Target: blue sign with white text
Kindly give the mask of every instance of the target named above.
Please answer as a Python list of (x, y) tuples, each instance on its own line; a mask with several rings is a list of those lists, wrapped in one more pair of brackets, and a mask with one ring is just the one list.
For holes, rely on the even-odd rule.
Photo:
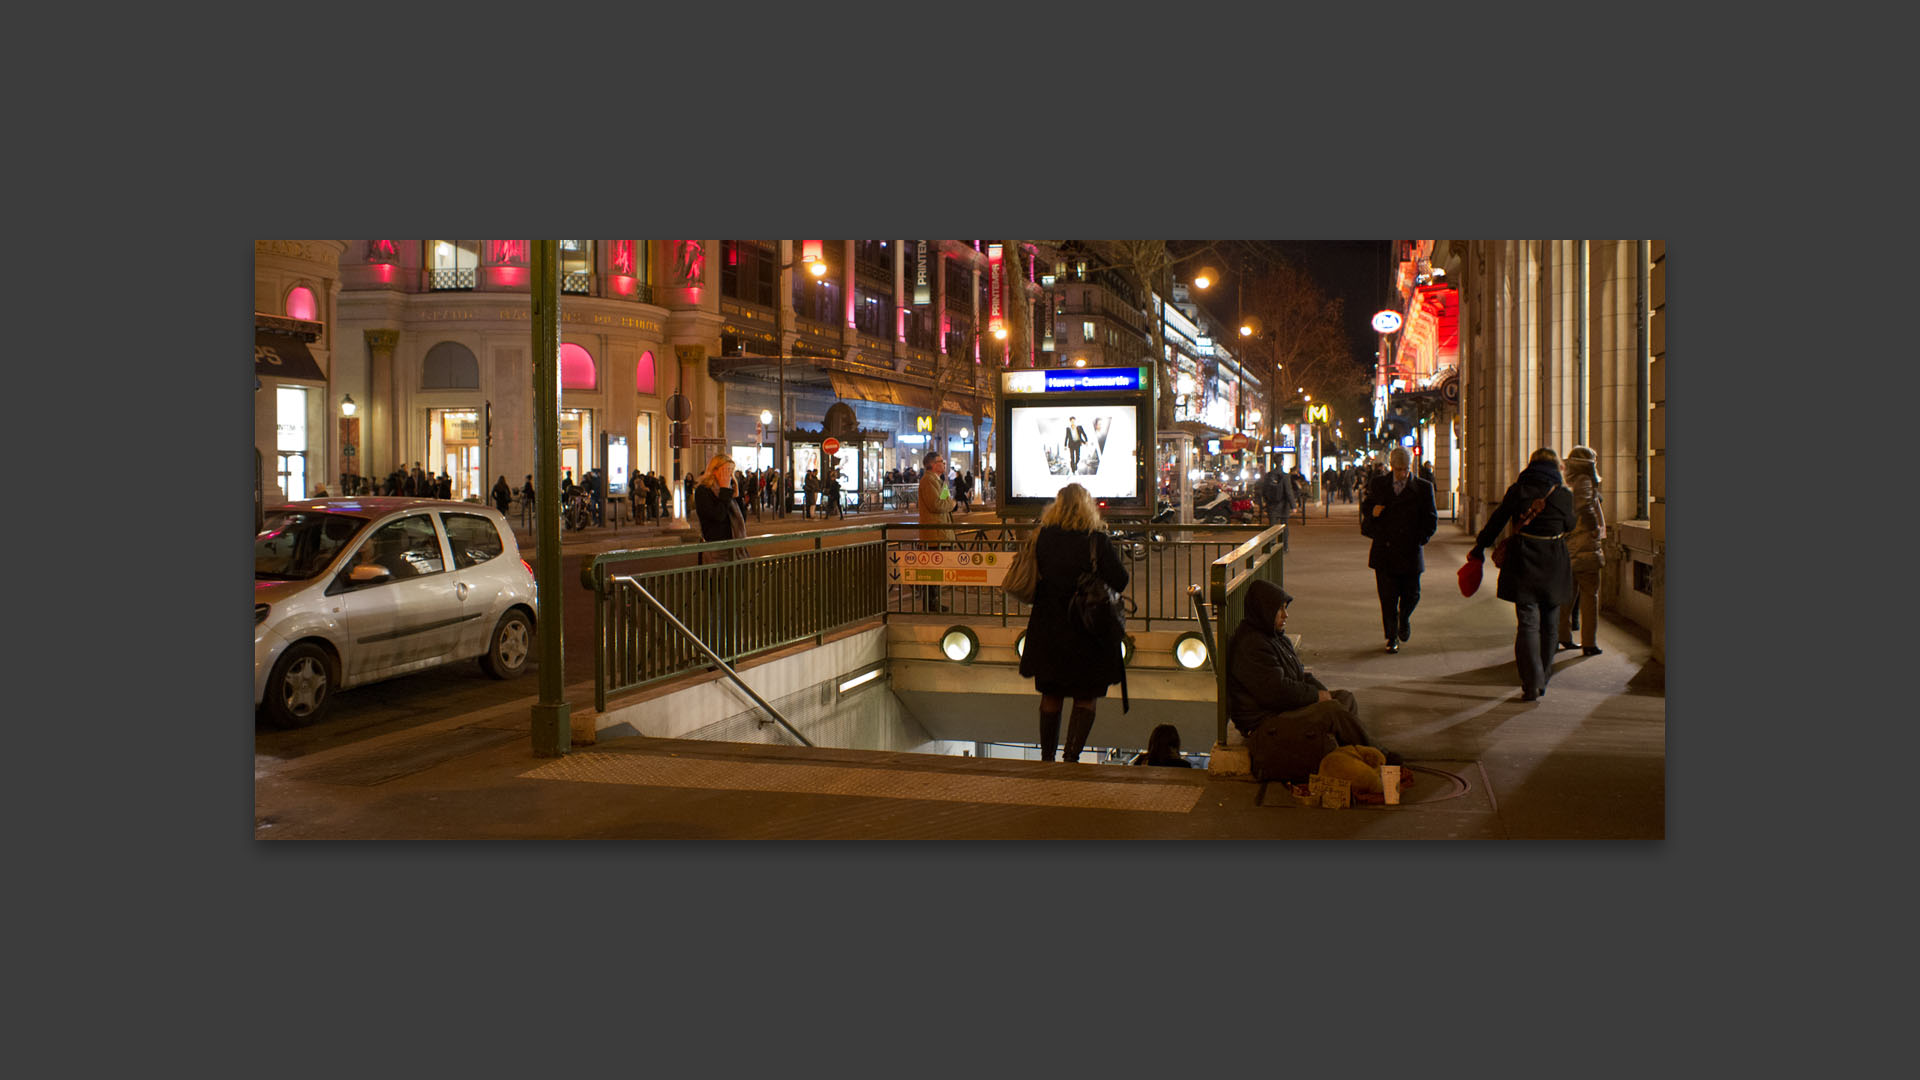
[(1142, 384), (1140, 367), (1096, 369), (1050, 369), (1045, 371), (1044, 388), (1046, 392), (1067, 391), (1092, 391), (1139, 390)]

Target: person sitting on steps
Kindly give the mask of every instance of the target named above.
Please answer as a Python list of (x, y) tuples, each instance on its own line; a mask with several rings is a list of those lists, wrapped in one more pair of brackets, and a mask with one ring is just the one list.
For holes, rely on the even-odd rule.
[(1384, 764), (1401, 764), (1401, 756), (1378, 746), (1361, 725), (1356, 697), (1348, 690), (1331, 690), (1304, 668), (1284, 631), (1292, 596), (1270, 581), (1257, 580), (1248, 587), (1243, 618), (1228, 643), (1227, 689), (1229, 718), (1246, 739), (1251, 771), (1256, 780), (1305, 781), (1329, 754), (1344, 746), (1377, 748)]

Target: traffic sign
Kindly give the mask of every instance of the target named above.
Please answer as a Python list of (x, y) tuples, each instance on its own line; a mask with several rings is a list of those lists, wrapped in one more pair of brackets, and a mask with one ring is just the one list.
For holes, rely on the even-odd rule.
[(829, 436), (822, 443), (822, 450), (824, 454), (831, 455), (836, 454), (840, 448), (840, 443), (837, 438)]

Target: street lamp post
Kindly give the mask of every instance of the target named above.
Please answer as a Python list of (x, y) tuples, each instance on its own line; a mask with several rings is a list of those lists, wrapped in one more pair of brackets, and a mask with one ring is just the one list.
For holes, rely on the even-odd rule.
[[(826, 271), (826, 264), (818, 249), (809, 249), (802, 240), (802, 257), (779, 264), (776, 274), (777, 287), (783, 294), (775, 297), (775, 334), (776, 340), (779, 425), (775, 440), (776, 458), (780, 463), (783, 476), (791, 472), (788, 457), (785, 452), (785, 436), (788, 429), (785, 369), (787, 348), (784, 339), (784, 314), (791, 303), (791, 286), (784, 283), (781, 275), (799, 265), (806, 265), (811, 276), (822, 277)], [(783, 510), (789, 500), (783, 497)]]

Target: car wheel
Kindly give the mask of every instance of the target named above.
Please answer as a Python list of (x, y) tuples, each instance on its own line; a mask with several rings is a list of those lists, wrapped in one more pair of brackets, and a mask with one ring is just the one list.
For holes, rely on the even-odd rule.
[(513, 679), (524, 673), (531, 651), (531, 624), (524, 612), (515, 609), (509, 611), (502, 616), (492, 633), (488, 650), (482, 657), (482, 664), (488, 674), (498, 679)]
[(294, 644), (277, 661), (269, 677), (262, 706), (268, 720), (276, 727), (291, 728), (307, 726), (321, 719), (330, 705), (333, 688), (332, 662), (326, 650), (310, 642)]

